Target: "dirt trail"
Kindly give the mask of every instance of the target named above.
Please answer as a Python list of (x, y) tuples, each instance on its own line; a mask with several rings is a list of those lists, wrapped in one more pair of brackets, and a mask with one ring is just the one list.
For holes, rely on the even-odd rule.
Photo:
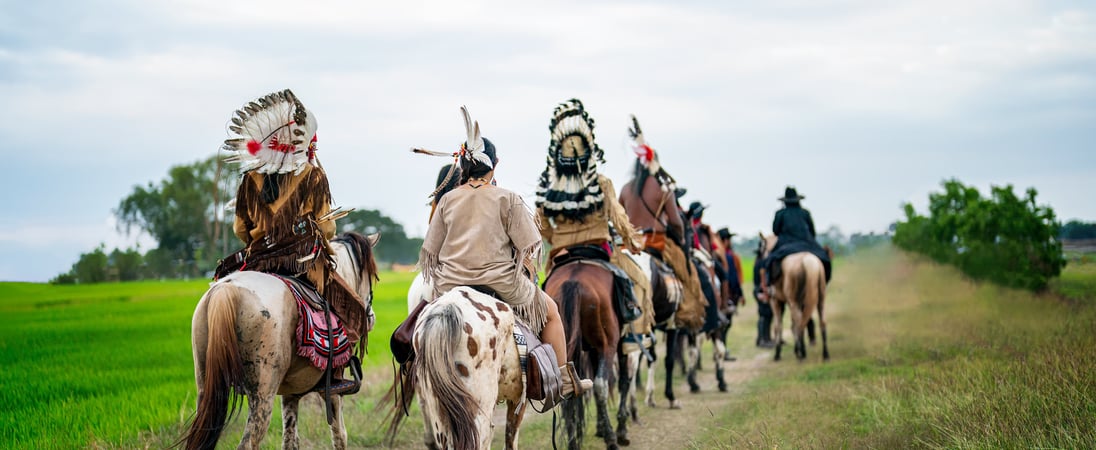
[[(702, 368), (697, 377), (701, 390), (697, 394), (690, 393), (685, 377), (679, 373), (675, 377), (675, 395), (682, 405), (681, 409), (672, 410), (668, 408), (668, 401), (663, 395), (664, 377), (661, 358), (657, 363), (655, 391), (655, 408), (643, 404), (645, 394), (642, 385), (638, 394), (640, 424), (629, 423), (630, 449), (671, 449), (698, 448), (694, 440), (696, 436), (703, 434), (710, 428), (718, 428), (720, 424), (714, 423), (716, 412), (723, 409), (741, 393), (748, 382), (760, 375), (768, 364), (772, 364), (772, 351), (753, 348), (751, 344), (747, 350), (745, 343), (753, 343), (756, 318), (756, 309), (746, 317), (739, 315), (729, 338), (732, 354), (738, 357), (737, 361), (724, 363), (726, 381), (729, 386), (727, 392), (718, 392), (710, 345), (702, 350)], [(545, 439), (523, 431), (520, 441), (520, 449), (551, 449), (550, 436)], [(588, 421), (583, 447), (590, 449), (604, 448), (602, 440), (594, 435), (596, 421)], [(531, 424), (541, 422), (551, 423), (552, 414), (527, 413), (522, 429)], [(499, 407), (495, 413), (496, 436), (495, 443), (501, 445), (498, 435), (503, 433), (505, 426), (504, 408)], [(611, 400), (610, 415), (615, 428), (616, 420), (617, 400)], [(563, 435), (557, 435), (557, 445), (563, 448)], [(595, 408), (591, 400), (587, 409)]]

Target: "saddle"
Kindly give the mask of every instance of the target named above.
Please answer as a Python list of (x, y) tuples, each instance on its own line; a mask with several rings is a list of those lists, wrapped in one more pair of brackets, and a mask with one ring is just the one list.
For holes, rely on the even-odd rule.
[(631, 279), (623, 270), (609, 262), (609, 255), (603, 247), (592, 245), (579, 245), (566, 248), (567, 252), (554, 258), (553, 261), (554, 267), (558, 268), (571, 263), (578, 263), (596, 265), (602, 267), (613, 275), (614, 282), (613, 289), (613, 306), (618, 320), (621, 325), (635, 320), (642, 316), (642, 312), (635, 297)]

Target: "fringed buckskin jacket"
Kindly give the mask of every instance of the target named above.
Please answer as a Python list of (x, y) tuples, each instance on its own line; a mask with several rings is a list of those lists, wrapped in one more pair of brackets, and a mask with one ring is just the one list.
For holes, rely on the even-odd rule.
[[(367, 313), (363, 301), (334, 271), (330, 257), (333, 253), (329, 243), (336, 233), (335, 221), (315, 222), (330, 211), (332, 200), (328, 180), (322, 168), (307, 163), (299, 174), (288, 173), (279, 175), (262, 174), (254, 171), (245, 174), (238, 191), (234, 232), (252, 252), (259, 250), (254, 246), (266, 246), (268, 240), (274, 247), (285, 245), (285, 250), (261, 260), (248, 259), (248, 269), (286, 275), (302, 274), (330, 304), (343, 323), (351, 342), (358, 342), (368, 331)], [(303, 221), (316, 225), (309, 236), (300, 234), (310, 229), (295, 228)], [(313, 253), (313, 258), (302, 261), (298, 259)], [(273, 197), (276, 191), (276, 197), (268, 204), (267, 196)], [(263, 186), (269, 176), (271, 184)]]
[(515, 314), (539, 334), (547, 318), (547, 303), (539, 296), (545, 296), (524, 269), (535, 268), (541, 249), (541, 239), (532, 213), (518, 194), (503, 188), (487, 184), (479, 186), (464, 184), (445, 194), (438, 203), (428, 229), (420, 255), (420, 263), (425, 281), (433, 282), (435, 298), (458, 286), (484, 286), (496, 292), (502, 300), (513, 307)]

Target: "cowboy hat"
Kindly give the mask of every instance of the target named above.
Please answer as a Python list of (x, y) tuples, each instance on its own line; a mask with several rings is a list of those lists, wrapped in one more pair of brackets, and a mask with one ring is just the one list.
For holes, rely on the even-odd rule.
[(789, 186), (785, 190), (784, 197), (777, 199), (786, 202), (796, 202), (800, 200), (805, 199), (805, 196), (800, 196), (797, 192), (795, 187)]
[(699, 201), (695, 201), (690, 204), (687, 214), (691, 217), (700, 217), (705, 209), (709, 206), (707, 205), (702, 205)]
[(722, 228), (717, 231), (718, 236), (722, 239), (730, 239), (734, 236), (738, 234), (736, 233), (730, 232), (728, 228)]

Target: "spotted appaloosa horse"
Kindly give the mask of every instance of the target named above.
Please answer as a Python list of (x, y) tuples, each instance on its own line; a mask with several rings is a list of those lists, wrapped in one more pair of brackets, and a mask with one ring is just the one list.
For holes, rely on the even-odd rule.
[(468, 287), (457, 287), (423, 308), (415, 327), (412, 344), (416, 355), (413, 369), (416, 379), (416, 391), (424, 418), (425, 433), (424, 441), (427, 448), (465, 450), (490, 448), (493, 430), (491, 421), (495, 404), (503, 401), (507, 402), (506, 449), (516, 449), (519, 430), (526, 406), (526, 399), (517, 346), (514, 339), (515, 316), (508, 304)]
[[(560, 314), (567, 337), (567, 358), (575, 362), (576, 370), (581, 377), (592, 377), (594, 382), (593, 388), (597, 413), (597, 435), (603, 438), (608, 448), (613, 449), (629, 444), (627, 436), (627, 415), (618, 418), (618, 429), (615, 433), (608, 415), (609, 382), (617, 376), (616, 361), (621, 328), (613, 308), (613, 274), (601, 265), (579, 261), (555, 266), (545, 281), (544, 291), (558, 303)], [(568, 449), (581, 449), (585, 426), (585, 398), (574, 397), (563, 401), (563, 416), (567, 433)]]
[[(297, 425), (298, 401), (319, 382), (324, 372), (296, 353), (296, 330), (299, 316), (296, 298), (280, 278), (261, 272), (244, 271), (234, 273), (214, 283), (198, 303), (193, 316), (192, 336), (197, 392), (197, 408), (194, 419), (183, 438), (187, 449), (215, 448), (227, 420), (239, 406), (239, 396), (246, 395), (248, 403), (248, 419), (239, 449), (258, 449), (269, 425), (275, 395), (282, 395), (283, 448), (298, 448)], [(337, 271), (360, 296), (370, 302), (377, 269), (372, 250), (378, 235), (366, 237), (355, 233), (344, 233), (330, 243), (335, 255)], [(337, 449), (345, 449), (347, 436), (341, 414), (341, 397), (333, 396), (332, 444)]]
[[(826, 289), (825, 269), (821, 260), (811, 252), (799, 252), (786, 256), (781, 262), (781, 276), (772, 281), (773, 292), (769, 301), (774, 313), (773, 338), (776, 343), (774, 360), (781, 360), (782, 336), (782, 316), (786, 304), (791, 306), (792, 330), (795, 339), (794, 350), (799, 361), (806, 358), (806, 345), (804, 339), (804, 331), (815, 310), (818, 310), (818, 319), (823, 345), (823, 360), (829, 360), (829, 355), (827, 339), (827, 327), (823, 312)], [(762, 257), (767, 256), (776, 245), (777, 237), (773, 235), (762, 236), (763, 249), (760, 253)]]

